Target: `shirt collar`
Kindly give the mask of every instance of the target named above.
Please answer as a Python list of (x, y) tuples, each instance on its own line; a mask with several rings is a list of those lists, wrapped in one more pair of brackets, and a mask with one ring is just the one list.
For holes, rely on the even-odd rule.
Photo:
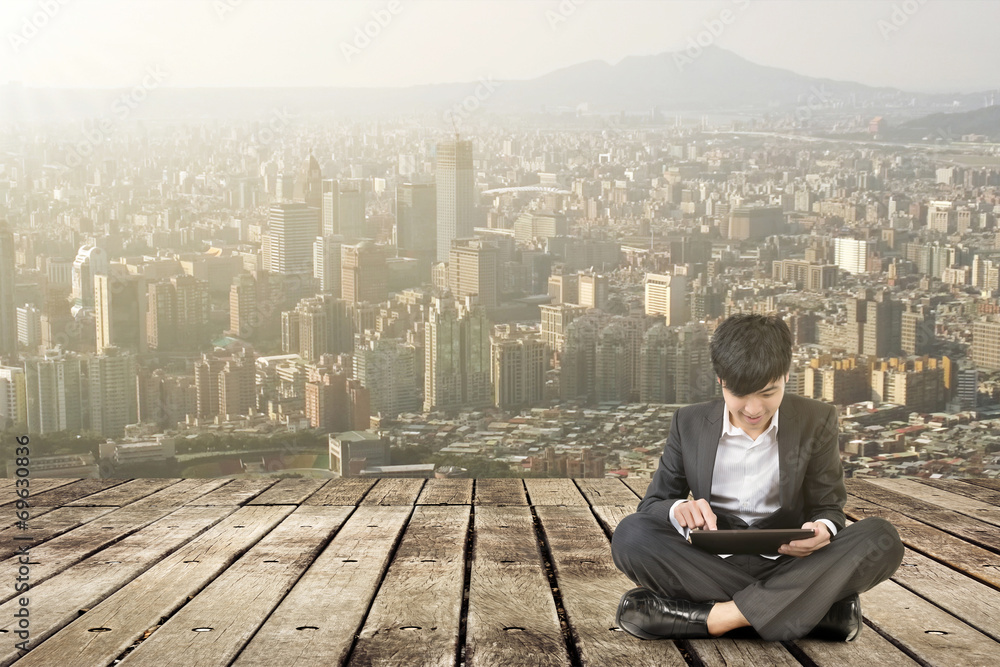
[[(723, 401), (724, 421), (724, 426), (723, 431), (726, 436), (738, 436), (751, 437), (741, 429), (733, 424), (729, 417), (728, 408)], [(765, 435), (773, 430), (776, 436), (778, 425), (778, 420), (780, 411), (780, 407), (772, 417), (768, 428), (760, 435)]]

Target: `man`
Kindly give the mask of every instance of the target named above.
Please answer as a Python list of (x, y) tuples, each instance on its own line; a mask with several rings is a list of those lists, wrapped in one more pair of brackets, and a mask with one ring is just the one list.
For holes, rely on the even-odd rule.
[[(791, 363), (792, 340), (787, 326), (779, 317), (743, 314), (731, 316), (718, 326), (711, 343), (712, 364), (725, 399), (683, 407), (675, 413), (659, 465), (637, 512), (622, 519), (612, 538), (615, 565), (640, 586), (624, 594), (615, 619), (620, 628), (645, 639), (714, 637), (750, 625), (765, 640), (788, 640), (812, 634), (840, 640), (854, 640), (862, 628), (859, 594), (887, 579), (902, 562), (903, 548), (896, 530), (884, 519), (870, 517), (846, 527), (843, 511), (846, 495), (839, 451), (836, 407), (784, 392)], [(691, 529), (798, 528), (812, 529), (815, 536), (781, 545), (778, 555), (715, 555), (694, 547), (685, 539)]]

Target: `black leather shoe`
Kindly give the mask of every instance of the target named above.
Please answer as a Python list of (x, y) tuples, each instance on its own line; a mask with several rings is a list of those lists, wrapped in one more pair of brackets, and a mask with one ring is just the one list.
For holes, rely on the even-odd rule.
[(616, 625), (633, 635), (645, 639), (679, 639), (710, 638), (706, 620), (714, 603), (696, 603), (684, 600), (664, 598), (645, 588), (639, 587), (629, 591), (622, 596), (616, 615)]
[(863, 626), (861, 609), (859, 596), (856, 594), (835, 602), (810, 634), (811, 636), (836, 641), (853, 641), (859, 636)]

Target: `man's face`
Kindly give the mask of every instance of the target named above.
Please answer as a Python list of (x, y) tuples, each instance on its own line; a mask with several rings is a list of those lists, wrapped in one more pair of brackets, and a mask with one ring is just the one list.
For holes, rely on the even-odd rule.
[(786, 380), (788, 375), (773, 381), (757, 392), (744, 396), (734, 396), (722, 382), (723, 395), (731, 421), (735, 426), (741, 428), (752, 438), (756, 438), (768, 428), (771, 419), (778, 408), (783, 398)]

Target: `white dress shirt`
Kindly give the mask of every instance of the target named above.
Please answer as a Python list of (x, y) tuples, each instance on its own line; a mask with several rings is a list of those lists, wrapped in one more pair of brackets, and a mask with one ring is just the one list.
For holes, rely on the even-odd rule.
[[(779, 452), (777, 436), (780, 410), (776, 410), (767, 428), (756, 438), (751, 438), (743, 429), (731, 424), (728, 408), (724, 405), (724, 425), (719, 442), (713, 473), (710, 503), (712, 507), (735, 515), (750, 525), (772, 514), (780, 508), (779, 485)], [(669, 516), (674, 527), (687, 539), (691, 529), (680, 526), (674, 514), (675, 506), (687, 500), (677, 500), (671, 508)], [(836, 528), (830, 520), (820, 519), (829, 529), (831, 537), (836, 534)], [(775, 560), (779, 555), (763, 555)], [(732, 554), (719, 555), (724, 558)]]

